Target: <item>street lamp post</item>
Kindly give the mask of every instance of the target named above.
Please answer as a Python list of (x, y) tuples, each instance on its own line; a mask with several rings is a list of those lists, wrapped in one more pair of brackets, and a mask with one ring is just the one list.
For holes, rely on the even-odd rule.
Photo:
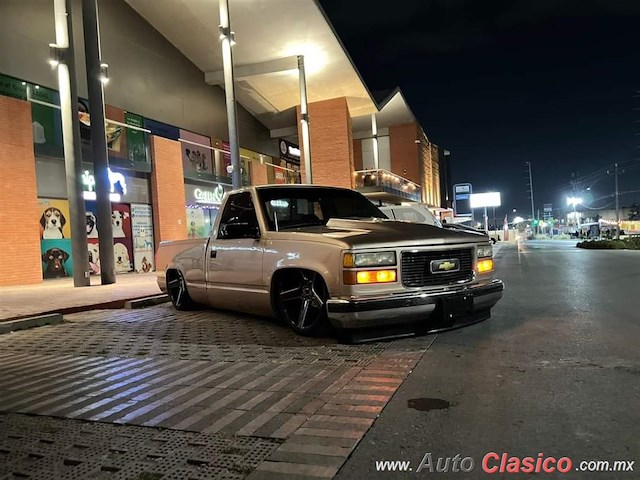
[(578, 230), (578, 223), (577, 218), (576, 207), (577, 205), (582, 203), (582, 198), (578, 197), (568, 197), (567, 200), (567, 204), (573, 206), (573, 214), (574, 212), (573, 218), (575, 223), (576, 229), (576, 234)]

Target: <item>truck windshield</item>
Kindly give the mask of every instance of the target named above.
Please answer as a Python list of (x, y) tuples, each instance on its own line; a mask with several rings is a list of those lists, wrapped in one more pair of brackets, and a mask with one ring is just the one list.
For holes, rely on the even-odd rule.
[(275, 188), (258, 188), (258, 195), (263, 207), (270, 230), (280, 230), (284, 229), (326, 225), (329, 219), (336, 218), (364, 219), (369, 218), (387, 218), (382, 212), (360, 193), (346, 189), (314, 187), (279, 187)]

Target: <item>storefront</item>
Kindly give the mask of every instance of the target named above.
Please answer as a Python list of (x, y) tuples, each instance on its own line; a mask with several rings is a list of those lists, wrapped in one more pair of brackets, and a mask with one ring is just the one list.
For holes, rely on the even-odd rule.
[[(154, 249), (152, 208), (148, 174), (123, 169), (109, 168), (112, 212), (111, 216), (116, 273), (136, 272), (145, 273), (153, 270)], [(66, 182), (64, 162), (61, 158), (37, 156), (36, 161), (36, 174), (39, 210), (38, 219), (40, 226), (43, 279), (72, 276), (71, 234), (69, 222), (69, 203), (67, 199)], [(92, 164), (83, 164), (83, 181), (86, 215), (86, 230), (88, 239), (89, 269), (91, 274), (100, 274), (99, 246), (95, 186)]]
[(217, 216), (225, 193), (232, 189), (232, 185), (212, 182), (204, 182), (192, 180), (185, 180), (185, 192), (187, 227), (187, 234), (188, 238), (193, 238), (208, 237), (211, 233), (212, 227)]
[(270, 183), (279, 184), (300, 183), (300, 166), (301, 152), (299, 146), (284, 139), (279, 139), (279, 145), (280, 159), (278, 163), (273, 165), (271, 170), (268, 175)]

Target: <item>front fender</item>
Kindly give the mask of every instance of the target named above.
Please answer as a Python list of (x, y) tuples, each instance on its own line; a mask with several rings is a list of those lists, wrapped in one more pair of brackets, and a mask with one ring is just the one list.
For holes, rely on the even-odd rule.
[(273, 279), (276, 272), (286, 269), (304, 269), (313, 271), (321, 275), (325, 282), (330, 296), (337, 296), (340, 290), (341, 280), (340, 248), (334, 245), (301, 241), (285, 241), (277, 243), (273, 242), (265, 248), (264, 259), (264, 275), (265, 285), (272, 286)]

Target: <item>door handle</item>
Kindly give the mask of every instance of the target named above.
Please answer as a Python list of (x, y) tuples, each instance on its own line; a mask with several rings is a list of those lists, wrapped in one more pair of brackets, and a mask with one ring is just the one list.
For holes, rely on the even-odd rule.
[(210, 258), (216, 258), (217, 254), (217, 251), (213, 249), (211, 249), (210, 252)]

